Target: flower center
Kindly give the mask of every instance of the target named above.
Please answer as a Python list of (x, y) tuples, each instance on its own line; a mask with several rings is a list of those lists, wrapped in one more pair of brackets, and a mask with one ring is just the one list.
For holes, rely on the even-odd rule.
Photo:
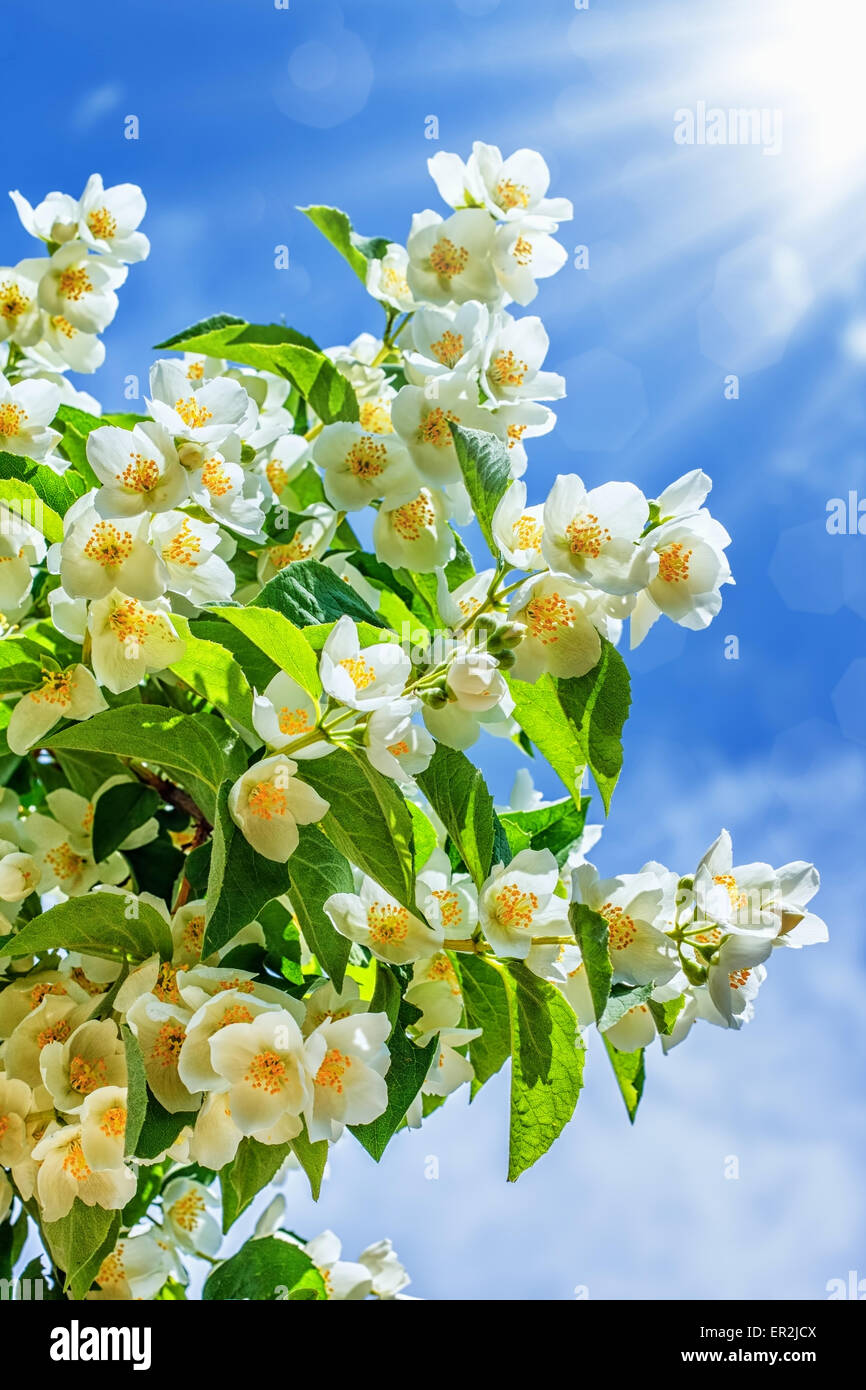
[(194, 568), (199, 563), (198, 559), (201, 549), (201, 540), (192, 532), (189, 520), (184, 520), (180, 529), (163, 549), (163, 557), (167, 562), (186, 567)]
[(70, 341), (75, 337), (78, 331), (64, 316), (60, 314), (51, 316), (50, 322), (55, 331)]
[[(452, 889), (433, 890), (432, 895), (440, 903), (440, 915), (443, 926), (450, 927), (459, 925), (462, 917), (458, 894)], [(445, 956), (440, 959), (447, 966), (453, 976), (453, 968)], [(437, 975), (434, 968), (430, 971), (431, 978), (442, 978), (442, 971)]]
[(349, 471), (355, 476), (363, 480), (373, 479), (381, 475), (387, 462), (387, 449), (385, 445), (377, 442), (369, 436), (365, 436), (351, 447), (345, 461)]
[(137, 647), (148, 636), (148, 629), (156, 624), (156, 615), (147, 612), (136, 600), (129, 598), (116, 606), (108, 618), (108, 626), (121, 644)]
[(512, 928), (525, 929), (531, 927), (534, 914), (539, 905), (537, 896), (533, 893), (522, 889), (514, 883), (506, 885), (499, 890), (495, 897), (498, 919), (502, 925)]
[(445, 411), (440, 407), (436, 407), (427, 413), (419, 427), (417, 437), (419, 442), (439, 448), (447, 447), (453, 444), (453, 439), (448, 425), (448, 421), (459, 424), (459, 417), (452, 411)]
[(533, 251), (532, 243), (521, 235), (516, 240), (512, 248), (512, 255), (515, 260), (522, 268), (532, 263)]
[(195, 1230), (205, 1210), (205, 1200), (199, 1192), (191, 1190), (173, 1203), (168, 1212), (169, 1220), (182, 1231), (190, 1233)]
[(212, 412), (198, 402), (193, 396), (176, 400), (174, 407), (175, 411), (189, 428), (198, 428), (204, 426), (208, 420), (212, 418)]
[(70, 703), (72, 682), (70, 676), (63, 672), (44, 672), (42, 683), (38, 689), (32, 693), (34, 699), (41, 702), (64, 705)]
[(529, 514), (523, 514), (513, 526), (513, 535), (521, 549), (533, 551), (540, 548), (543, 535), (543, 525)]
[(465, 348), (463, 335), (446, 330), (439, 339), (431, 344), (431, 351), (436, 360), (442, 365), (450, 368), (454, 366), (464, 354)]
[(46, 1046), (53, 1042), (66, 1042), (71, 1034), (71, 1028), (67, 1020), (62, 1020), (55, 1024), (48, 1026), (37, 1035), (36, 1042), (40, 1051)]
[(275, 1052), (266, 1050), (258, 1054), (251, 1060), (249, 1069), (244, 1078), (255, 1090), (263, 1090), (270, 1095), (278, 1094), (288, 1079), (286, 1064)]
[(313, 727), (307, 710), (300, 707), (291, 711), (288, 707), (282, 707), (278, 714), (278, 724), (281, 734), (289, 736), (296, 736), (310, 731)]
[(408, 933), (409, 914), (407, 909), (396, 904), (383, 904), (375, 901), (368, 909), (367, 922), (370, 940), (377, 945), (386, 945), (404, 940)]
[(597, 515), (588, 513), (571, 521), (566, 528), (566, 533), (572, 554), (595, 559), (599, 556), (603, 545), (611, 541), (611, 533), (599, 523)]
[(441, 237), (434, 246), (429, 257), (431, 269), (442, 279), (450, 279), (459, 274), (465, 269), (469, 258), (469, 252), (465, 247), (456, 245), (446, 237)]
[(510, 349), (499, 353), (493, 360), (489, 372), (490, 379), (499, 386), (516, 387), (523, 385), (528, 371), (528, 363), (516, 358), (514, 352)]
[(107, 1074), (107, 1068), (105, 1060), (101, 1057), (91, 1062), (80, 1056), (75, 1056), (70, 1063), (69, 1074), (70, 1088), (82, 1095), (88, 1095), (93, 1091), (106, 1084)]
[(344, 658), (339, 663), (340, 667), (347, 672), (357, 691), (363, 691), (373, 684), (376, 678), (375, 669), (364, 660), (363, 655), (353, 658)]
[(129, 558), (133, 548), (133, 538), (131, 533), (127, 531), (120, 532), (113, 524), (107, 521), (101, 521), (95, 525), (84, 547), (84, 554), (104, 568), (117, 568)]
[(729, 980), (731, 989), (738, 990), (746, 984), (751, 974), (751, 970), (747, 968), (742, 968), (729, 974)]
[(80, 1141), (76, 1140), (68, 1145), (62, 1163), (63, 1170), (69, 1174), (75, 1181), (80, 1183), (87, 1180), (91, 1175), (91, 1171), (85, 1160)]
[(414, 499), (395, 509), (389, 514), (395, 531), (406, 541), (415, 541), (420, 539), (426, 529), (435, 526), (435, 513), (430, 493), (425, 489)]
[(667, 583), (678, 583), (688, 579), (692, 549), (686, 550), (681, 542), (675, 542), (659, 553), (659, 564), (658, 571), (661, 578)]
[(530, 635), (548, 646), (559, 638), (563, 629), (572, 627), (574, 623), (574, 616), (567, 602), (559, 593), (555, 592), (532, 598), (523, 612)]
[(27, 412), (17, 405), (10, 403), (0, 405), (0, 435), (10, 438), (17, 436), (20, 432), (21, 425), (28, 419)]
[(63, 844), (47, 851), (45, 855), (45, 859), (57, 877), (64, 880), (73, 878), (79, 874), (86, 864), (86, 859), (72, 851), (68, 843), (64, 842)]
[(124, 1135), (126, 1127), (127, 1112), (124, 1106), (117, 1104), (108, 1108), (103, 1114), (99, 1123), (100, 1130), (107, 1138), (119, 1138)]
[(186, 1030), (180, 1022), (173, 1020), (169, 1020), (162, 1025), (151, 1048), (150, 1060), (164, 1068), (175, 1067), (178, 1061), (179, 1054), (186, 1037)]
[(512, 210), (516, 208), (527, 209), (530, 199), (529, 189), (525, 185), (519, 184), (509, 179), (501, 179), (497, 185), (496, 190), (496, 199), (500, 206), (507, 210)]
[(341, 1095), (344, 1088), (343, 1077), (345, 1073), (352, 1065), (352, 1059), (335, 1048), (329, 1050), (326, 1054), (315, 1078), (316, 1085), (328, 1087)]
[(159, 469), (156, 459), (147, 459), (140, 453), (130, 451), (131, 463), (126, 466), (122, 473), (116, 475), (118, 481), (129, 491), (136, 493), (147, 493), (156, 487), (159, 481)]
[(204, 461), (201, 472), (202, 482), (204, 486), (213, 497), (223, 497), (232, 491), (231, 481), (219, 457), (212, 457)]
[(378, 400), (362, 402), (359, 409), (359, 421), (363, 429), (375, 434), (390, 434), (394, 432), (388, 405)]
[(609, 949), (619, 951), (626, 949), (636, 939), (637, 929), (633, 918), (626, 914), (622, 907), (606, 903), (600, 910), (600, 915), (604, 917), (608, 924), (609, 930)]
[(80, 301), (87, 293), (93, 292), (93, 284), (85, 265), (67, 267), (59, 276), (59, 291), (61, 295), (76, 302)]
[(114, 237), (117, 231), (117, 220), (112, 216), (107, 208), (102, 207), (91, 212), (87, 218), (87, 224), (93, 236), (98, 239), (108, 240)]
[(0, 284), (0, 316), (7, 320), (14, 320), (26, 312), (30, 305), (30, 300), (22, 292), (16, 282), (6, 281)]
[(287, 813), (288, 807), (286, 791), (267, 780), (256, 785), (250, 793), (248, 799), (248, 806), (252, 814), (261, 819), (269, 821), (275, 817), (282, 817)]

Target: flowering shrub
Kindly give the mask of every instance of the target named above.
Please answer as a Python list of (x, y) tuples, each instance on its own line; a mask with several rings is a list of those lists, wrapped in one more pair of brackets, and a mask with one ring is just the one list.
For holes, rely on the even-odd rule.
[[(468, 161), (438, 153), (429, 169), (451, 214), (417, 213), (405, 245), (357, 236), (344, 213), (325, 206), (304, 209), (384, 309), (384, 331), (324, 352), (299, 331), (218, 315), (167, 340), (151, 372), (146, 414), (104, 414), (63, 375), (95, 369), (128, 267), (147, 255), (141, 190), (90, 179), (80, 200), (53, 192), (35, 208), (13, 193), (22, 222), (45, 253), (0, 270), (0, 447), (0, 772), (0, 1066), (0, 1261), (11, 1275), (29, 1230), (42, 1238), (60, 1297), (182, 1298), (189, 1258), (210, 1261), (205, 1298), (398, 1298), (408, 1279), (387, 1241), (346, 1263), (330, 1231), (307, 1243), (280, 1229), (285, 1200), (275, 1198), (238, 1254), (220, 1260), (221, 1237), (288, 1165), (301, 1166), (317, 1196), (330, 1148), (348, 1131), (378, 1161), (390, 1141), (465, 1086), (472, 1095), (511, 1059), (510, 1180), (542, 1156), (572, 1116), (581, 1089), (586, 1030), (598, 1029), (632, 1120), (643, 1092), (645, 1049), (678, 1045), (698, 1019), (729, 1029), (747, 1022), (774, 950), (825, 940), (826, 928), (807, 908), (819, 882), (811, 864), (736, 864), (726, 831), (686, 874), (652, 862), (607, 879), (585, 858), (601, 830), (586, 824), (585, 772), (591, 773), (606, 812), (620, 771), (630, 680), (617, 646), (626, 621), (634, 647), (660, 617), (700, 630), (720, 611), (730, 537), (704, 506), (711, 481), (696, 469), (648, 500), (634, 484), (561, 475), (542, 499), (527, 468), (531, 439), (552, 429), (565, 381), (545, 366), (548, 338), (538, 316), (514, 314), (567, 259), (556, 233), (572, 205), (551, 196), (541, 155), (476, 144)], [(497, 808), (468, 750), (485, 734), (545, 758), (564, 785), (560, 799), (544, 802), (521, 771), (508, 806)]]

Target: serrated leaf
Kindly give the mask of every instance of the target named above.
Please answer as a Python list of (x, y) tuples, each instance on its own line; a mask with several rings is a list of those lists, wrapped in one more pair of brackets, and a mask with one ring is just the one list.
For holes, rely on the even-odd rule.
[(52, 749), (107, 753), (142, 761), (163, 770), (189, 792), (208, 820), (213, 819), (219, 785), (226, 776), (237, 777), (246, 769), (246, 758), (237, 736), (219, 717), (203, 714), (185, 715), (169, 708), (155, 705), (127, 705), (111, 709), (48, 737), (45, 741)]
[(136, 1156), (143, 1159), (155, 1160), (174, 1144), (184, 1128), (195, 1123), (197, 1111), (169, 1113), (152, 1094), (148, 1092), (146, 1110), (139, 1134), (136, 1149)]
[(293, 1293), (304, 1292), (304, 1296), (324, 1300), (327, 1296), (323, 1279), (310, 1258), (299, 1246), (273, 1236), (249, 1239), (238, 1252), (213, 1270), (205, 1282), (202, 1297), (206, 1301), (242, 1300), (273, 1301), (290, 1298)]
[(288, 1155), (291, 1147), (288, 1143), (267, 1146), (254, 1138), (249, 1137), (242, 1140), (233, 1161), (220, 1171), (220, 1184), (222, 1196), (222, 1217), (223, 1231), (227, 1232), (258, 1195), (273, 1179)]
[[(316, 560), (302, 560), (287, 566), (265, 585), (248, 607), (254, 609), (276, 610), (298, 628), (335, 623), (342, 615), (347, 615), (357, 622), (365, 622), (376, 628), (383, 628), (383, 620), (342, 580), (331, 570)], [(223, 614), (228, 617), (228, 609)]]
[(338, 933), (322, 908), (324, 903), (333, 893), (354, 893), (354, 880), (351, 864), (315, 825), (298, 826), (299, 842), (288, 863), (290, 898), (306, 943), (333, 982), (337, 990), (341, 989), (351, 947), (349, 939)]
[(514, 853), (513, 833), (518, 834), (523, 842), (520, 847), (530, 847), (534, 849), (549, 849), (561, 864), (567, 856), (569, 850), (580, 837), (584, 828), (590, 797), (585, 797), (578, 808), (570, 797), (527, 811), (509, 811), (501, 814), (500, 819), (507, 833)]
[(598, 1016), (598, 1027), (600, 1032), (605, 1032), (622, 1019), (631, 1009), (647, 1002), (654, 986), (650, 983), (636, 986), (617, 984), (612, 986), (603, 1013)]
[(228, 797), (232, 783), (228, 779), (219, 789), (214, 825), (206, 901), (206, 926), (203, 950), (204, 957), (218, 950), (244, 927), (256, 919), (257, 913), (271, 900), (289, 891), (288, 865), (267, 859), (256, 853), (235, 824), (228, 811)]
[(387, 238), (364, 238), (355, 233), (348, 215), (338, 209), (321, 204), (298, 208), (317, 228), (344, 258), (361, 281), (365, 284), (369, 259), (380, 259), (385, 255), (389, 243)]
[(629, 1053), (620, 1051), (605, 1037), (603, 1041), (631, 1122), (633, 1124), (643, 1092), (645, 1081), (645, 1061), (643, 1048)]
[(481, 773), (462, 752), (438, 744), (427, 770), (417, 776), (417, 781), (446, 828), (474, 882), (480, 887), (489, 874), (493, 860), (510, 861), (510, 851), (505, 834), (494, 811), (492, 798)]
[(187, 620), (179, 615), (172, 615), (172, 622), (178, 634), (186, 643), (185, 655), (169, 668), (183, 681), (222, 712), (230, 716), (247, 729), (252, 729), (252, 692), (244, 672), (231, 651), (216, 642), (204, 639), (193, 632)]
[[(271, 607), (258, 604), (246, 607), (227, 607), (214, 610), (218, 615), (262, 651), (278, 669), (288, 673), (315, 699), (321, 692), (316, 654), (302, 631), (283, 613)], [(256, 687), (260, 691), (265, 687)]]
[(473, 1099), (483, 1084), (499, 1071), (511, 1053), (511, 1025), (508, 994), (500, 971), (486, 963), (483, 957), (463, 954), (458, 957), (467, 1028), (482, 1028), (481, 1035), (469, 1043), (469, 1055), (475, 1074), (470, 1088)]
[(151, 818), (162, 803), (158, 794), (152, 787), (137, 781), (125, 781), (103, 791), (95, 803), (92, 828), (92, 848), (94, 859), (99, 863), (105, 862), (133, 831), (141, 827)]
[[(574, 902), (569, 909), (569, 920), (576, 939), (580, 947), (596, 1019), (602, 1019), (610, 996), (613, 971), (609, 951), (609, 924), (605, 918), (584, 904)], [(587, 1024), (593, 1021), (585, 1018), (582, 1023)]]
[(0, 954), (15, 957), (34, 954), (58, 947), (108, 959), (127, 958), (133, 961), (143, 960), (158, 952), (163, 959), (170, 959), (173, 947), (168, 923), (153, 907), (134, 898), (129, 906), (127, 895), (119, 893), (91, 892), (57, 904), (25, 924), (18, 932), (0, 939)]
[(43, 1223), (43, 1232), (55, 1264), (65, 1274), (65, 1287), (74, 1300), (81, 1300), (90, 1288), (104, 1258), (113, 1249), (120, 1224), (120, 1213), (96, 1206), (88, 1207), (76, 1197), (68, 1214), (58, 1221)]
[(494, 435), (485, 431), (470, 429), (449, 422), (463, 479), (482, 532), (493, 555), (498, 555), (499, 549), (492, 532), (492, 518), (497, 506), (511, 482), (511, 470), (508, 449), (505, 443)]
[(402, 1023), (399, 1018), (387, 1043), (391, 1058), (390, 1066), (385, 1078), (388, 1090), (388, 1104), (384, 1113), (370, 1124), (349, 1126), (350, 1130), (376, 1162), (380, 1161), (390, 1140), (400, 1127), (410, 1106), (418, 1094), (428, 1071), (438, 1043), (435, 1037), (424, 1047), (419, 1047), (408, 1038)]
[(140, 1048), (136, 1039), (127, 1025), (123, 1023), (121, 1030), (125, 1051), (127, 1071), (127, 1110), (125, 1144), (125, 1151), (127, 1156), (135, 1154), (147, 1110), (148, 1095), (145, 1070)]
[(215, 356), (270, 372), (289, 380), (325, 423), (358, 419), (358, 405), (353, 389), (348, 381), (310, 339), (282, 325), (255, 325), (228, 315), (219, 315), (193, 326), (156, 346)]
[(364, 753), (338, 748), (328, 756), (299, 764), (298, 775), (328, 801), (330, 808), (320, 824), (323, 831), (344, 857), (357, 866), (413, 913), (417, 913), (414, 900), (414, 852), (412, 822), (405, 800), (394, 783), (372, 767)]
[(649, 998), (648, 1005), (660, 1035), (668, 1036), (672, 1033), (679, 1015), (686, 1003), (686, 996), (682, 994), (672, 1000), (660, 1001)]
[(514, 1181), (546, 1152), (572, 1117), (582, 1085), (584, 1046), (579, 1034), (575, 1014), (561, 993), (552, 985), (538, 978), (521, 963), (510, 961), (503, 974), (509, 996), (512, 1039), (512, 1067), (508, 1181)]
[(298, 1162), (309, 1180), (313, 1200), (318, 1201), (325, 1169), (328, 1159), (329, 1146), (327, 1140), (310, 1142), (305, 1125), (300, 1134), (290, 1141), (291, 1148)]

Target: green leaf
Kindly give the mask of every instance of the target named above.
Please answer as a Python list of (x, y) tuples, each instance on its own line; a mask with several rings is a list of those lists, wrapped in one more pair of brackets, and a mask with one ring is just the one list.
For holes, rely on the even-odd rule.
[(228, 315), (220, 315), (195, 325), (157, 346), (215, 356), (270, 372), (290, 380), (324, 423), (358, 419), (358, 405), (353, 389), (348, 381), (310, 339), (282, 325), (255, 325)]
[(390, 1140), (400, 1127), (410, 1106), (418, 1094), (428, 1071), (436, 1050), (437, 1041), (435, 1037), (424, 1047), (419, 1047), (408, 1038), (399, 1018), (388, 1042), (391, 1060), (386, 1079), (388, 1091), (388, 1104), (384, 1113), (369, 1124), (349, 1126), (353, 1134), (376, 1162), (380, 1161)]
[[(206, 618), (193, 620), (189, 626), (192, 635), (205, 641), (213, 642), (230, 651), (242, 669), (250, 686), (258, 691), (263, 691), (280, 667), (274, 662), (234, 625), (210, 615)], [(247, 611), (239, 608), (233, 612)]]
[(298, 208), (319, 230), (349, 264), (361, 282), (365, 284), (369, 259), (380, 259), (385, 255), (389, 243), (387, 238), (364, 238), (355, 233), (347, 214), (336, 208), (319, 205)]
[(8, 503), (8, 509), (44, 535), (50, 543), (63, 540), (63, 526), (62, 517), (79, 495), (63, 478), (47, 466), (38, 464), (28, 458), (0, 450), (0, 501)]
[(585, 767), (590, 766), (607, 811), (622, 765), (622, 731), (630, 706), (630, 685), (628, 671), (617, 650), (606, 639), (602, 639), (602, 654), (596, 666), (582, 677), (558, 681), (546, 674), (532, 684), (511, 679), (510, 684), (515, 703), (514, 717), (565, 783), (577, 806), (581, 805), (580, 789)]
[(271, 1182), (287, 1157), (292, 1147), (287, 1143), (268, 1146), (250, 1137), (242, 1140), (233, 1161), (220, 1171), (220, 1182), (222, 1201), (223, 1231), (227, 1232), (234, 1223), (250, 1205), (261, 1190)]
[(220, 782), (227, 776), (236, 779), (246, 768), (246, 758), (237, 736), (222, 719), (206, 714), (185, 715), (169, 708), (155, 705), (129, 705), (111, 709), (48, 737), (51, 749), (107, 753), (143, 761), (164, 771), (188, 791), (209, 821), (213, 819)]
[(507, 863), (510, 858), (507, 840), (493, 808), (493, 799), (480, 772), (462, 752), (437, 744), (434, 755), (426, 771), (418, 776), (417, 781), (446, 828), (474, 882), (480, 887), (489, 874), (495, 856)]
[(636, 986), (619, 983), (612, 986), (606, 1006), (602, 1014), (598, 1015), (598, 1027), (600, 1032), (605, 1032), (622, 1019), (631, 1009), (647, 1002), (653, 989), (652, 983)]
[(513, 846), (512, 832), (517, 833), (527, 846), (536, 850), (549, 848), (561, 866), (571, 848), (583, 833), (590, 797), (585, 797), (578, 808), (570, 797), (529, 811), (510, 811), (499, 816)]
[(467, 1028), (482, 1028), (482, 1035), (469, 1043), (469, 1055), (475, 1074), (471, 1087), (472, 1099), (486, 1081), (498, 1072), (511, 1053), (512, 1042), (509, 999), (501, 972), (491, 966), (480, 956), (465, 954), (458, 957)]
[(503, 974), (509, 996), (512, 1042), (511, 1108), (508, 1181), (514, 1181), (546, 1152), (572, 1117), (582, 1085), (584, 1046), (577, 1029), (577, 1021), (573, 1011), (563, 996), (555, 987), (532, 974), (522, 963), (510, 962)]
[[(575, 902), (569, 907), (569, 920), (576, 939), (580, 947), (591, 995), (595, 1019), (601, 1019), (605, 1013), (610, 995), (613, 970), (609, 950), (609, 925), (605, 918), (584, 904)], [(587, 1019), (581, 1022), (588, 1024), (594, 1020)]]
[(344, 857), (357, 866), (413, 913), (417, 913), (414, 898), (414, 851), (412, 821), (405, 800), (394, 783), (374, 769), (364, 753), (340, 748), (325, 757), (300, 764), (298, 775), (329, 802), (330, 809), (321, 822), (322, 830)]
[(438, 833), (426, 814), (415, 802), (409, 801), (407, 804), (412, 822), (413, 828), (415, 848), (415, 863), (416, 873), (421, 870), (438, 845)]
[(205, 1282), (202, 1297), (206, 1301), (248, 1300), (273, 1301), (288, 1298), (300, 1293), (323, 1301), (327, 1296), (323, 1279), (310, 1258), (300, 1247), (273, 1236), (249, 1239), (237, 1253), (214, 1269)]
[[(82, 492), (90, 487), (100, 487), (100, 481), (87, 458), (86, 449), (87, 439), (92, 430), (111, 423), (131, 429), (131, 425), (123, 425), (121, 417), (96, 416), (77, 407), (61, 403), (54, 421), (54, 427), (60, 429), (62, 436), (58, 449), (70, 462), (83, 483)], [(71, 480), (74, 475), (67, 471), (62, 477)]]
[(72, 750), (57, 750), (55, 756), (67, 783), (74, 791), (90, 800), (103, 784), (111, 778), (119, 775), (128, 776), (128, 770), (119, 758), (90, 752), (79, 753)]
[(162, 803), (159, 794), (151, 787), (136, 780), (123, 782), (109, 788), (97, 798), (94, 809), (92, 833), (93, 856), (98, 863), (104, 862), (133, 831), (141, 827), (151, 818)]
[(482, 532), (493, 555), (498, 555), (499, 548), (493, 536), (492, 520), (496, 507), (511, 483), (511, 470), (507, 446), (492, 433), (463, 427), (449, 422), (465, 485), (468, 492)]
[(272, 607), (257, 604), (249, 607), (227, 607), (215, 610), (224, 620), (262, 651), (277, 668), (289, 674), (314, 698), (322, 692), (316, 655), (303, 632), (286, 615)]
[(172, 664), (170, 668), (177, 676), (225, 714), (230, 716), (247, 729), (252, 729), (252, 692), (243, 670), (232, 653), (214, 641), (204, 640), (193, 633), (186, 619), (172, 614), (172, 622), (178, 634), (186, 642), (186, 650), (182, 659)]
[(271, 900), (289, 891), (289, 878), (286, 864), (267, 859), (256, 853), (235, 824), (228, 811), (228, 797), (232, 783), (227, 780), (219, 789), (213, 834), (211, 859), (206, 899), (206, 928), (203, 949), (204, 957), (218, 950), (244, 927), (256, 919), (257, 914)]
[(36, 644), (25, 638), (5, 637), (0, 642), (0, 695), (17, 694), (39, 685), (42, 678), (42, 670), (45, 654)]
[(43, 1231), (55, 1265), (64, 1272), (66, 1289), (74, 1300), (81, 1300), (90, 1288), (104, 1258), (113, 1249), (120, 1226), (120, 1213), (96, 1206), (88, 1207), (77, 1196), (68, 1214), (56, 1222), (43, 1222)]
[(146, 1110), (137, 1141), (136, 1154), (138, 1158), (154, 1160), (158, 1158), (173, 1145), (184, 1128), (195, 1123), (197, 1111), (169, 1113), (152, 1094), (148, 1092)]
[(351, 864), (315, 825), (298, 826), (299, 843), (288, 863), (290, 898), (307, 946), (314, 954), (339, 991), (342, 987), (345, 970), (352, 943), (337, 932), (323, 909), (324, 901), (334, 893), (354, 893), (354, 880)]
[(681, 994), (674, 999), (662, 1002), (649, 998), (648, 1005), (660, 1035), (668, 1036), (672, 1033), (678, 1017), (686, 1002), (685, 994)]
[(645, 1081), (645, 1061), (643, 1047), (631, 1053), (621, 1052), (605, 1037), (603, 1041), (631, 1122), (633, 1124), (643, 1092)]
[(313, 1200), (318, 1202), (325, 1168), (327, 1163), (329, 1146), (327, 1140), (323, 1140), (311, 1143), (305, 1125), (300, 1134), (293, 1139), (290, 1145), (298, 1162), (308, 1177)]
[[(252, 609), (274, 610), (280, 613), (298, 628), (333, 623), (346, 614), (357, 622), (365, 622), (376, 628), (383, 628), (383, 621), (344, 581), (317, 560), (306, 560), (293, 563), (285, 568), (265, 585), (248, 607)], [(222, 615), (228, 618), (229, 611), (238, 611), (225, 609)]]
[(0, 939), (0, 955), (19, 957), (60, 948), (111, 959), (125, 956), (134, 961), (143, 960), (158, 952), (163, 959), (170, 959), (173, 947), (168, 924), (160, 914), (146, 903), (121, 893), (92, 892), (60, 902), (24, 925), (17, 933)]
[(137, 1041), (129, 1028), (124, 1024), (121, 1029), (125, 1050), (127, 1070), (127, 1113), (125, 1143), (126, 1156), (134, 1155), (147, 1112), (148, 1096), (145, 1071), (140, 1048)]

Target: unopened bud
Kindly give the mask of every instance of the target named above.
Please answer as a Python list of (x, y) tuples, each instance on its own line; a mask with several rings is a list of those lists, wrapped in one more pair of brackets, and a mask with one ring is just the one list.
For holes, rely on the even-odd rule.
[(437, 686), (432, 688), (418, 692), (423, 703), (432, 709), (440, 709), (449, 703), (449, 696), (446, 690), (441, 686)]

